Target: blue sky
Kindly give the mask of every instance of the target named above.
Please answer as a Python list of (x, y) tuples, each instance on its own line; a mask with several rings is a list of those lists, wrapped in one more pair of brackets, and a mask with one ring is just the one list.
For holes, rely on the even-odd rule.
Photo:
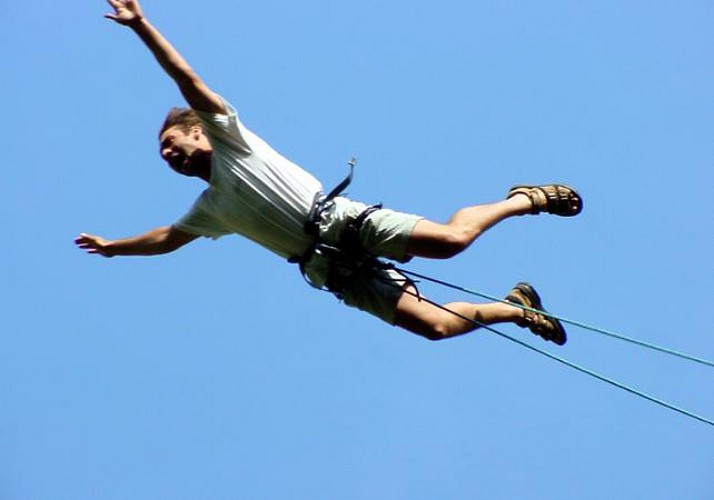
[[(56, 499), (633, 499), (714, 499), (714, 429), (582, 375), (487, 332), (433, 344), (382, 323), (306, 286), (295, 268), (239, 237), (197, 241), (175, 254), (153, 258), (103, 259), (78, 252), (71, 241), (81, 231), (119, 238), (175, 221), (186, 211), (203, 186), (173, 174), (158, 158), (156, 134), (167, 109), (182, 102), (177, 91), (133, 34), (101, 17), (109, 9), (102, 1), (58, 5), (41, 0), (3, 5), (1, 40), (5, 113), (0, 213), (6, 233), (0, 249), (3, 322), (0, 365), (0, 499)], [(714, 89), (712, 3), (703, 1), (495, 2), (471, 1), (255, 2), (144, 1), (145, 13), (188, 59), (210, 85), (234, 103), (247, 125), (330, 187), (343, 176), (350, 156), (360, 158), (351, 197), (443, 220), (461, 206), (501, 199), (512, 184), (562, 181), (580, 189), (586, 208), (578, 218), (526, 217), (505, 221), (458, 258), (440, 262), (415, 260), (409, 268), (494, 295), (504, 295), (517, 280), (531, 281), (556, 313), (710, 359), (714, 358), (711, 312), (714, 300), (713, 171)], [(503, 331), (713, 419), (713, 370), (572, 328), (565, 348), (550, 346), (514, 327)], [(421, 291), (439, 300), (466, 299), (462, 294), (424, 285)]]

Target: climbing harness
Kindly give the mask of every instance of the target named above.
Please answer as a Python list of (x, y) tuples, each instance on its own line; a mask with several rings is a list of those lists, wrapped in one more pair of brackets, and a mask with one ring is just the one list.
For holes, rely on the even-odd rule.
[[(319, 226), (324, 213), (329, 207), (334, 198), (341, 195), (352, 182), (356, 161), (353, 157), (348, 163), (349, 169), (348, 175), (326, 195), (318, 193), (309, 214), (308, 219), (304, 226), (304, 230), (313, 240), (309, 250), (302, 255), (291, 257), (288, 262), (298, 264), (302, 275), (308, 284), (317, 289), (330, 292), (340, 300), (344, 299), (344, 293), (353, 278), (375, 269), (384, 268), (387, 264), (365, 250), (362, 245), (360, 238), (360, 232), (367, 218), (372, 214), (382, 208), (381, 204), (369, 206), (356, 216), (351, 218), (346, 221), (340, 233), (336, 244), (331, 244), (323, 240), (320, 235)], [(324, 258), (328, 264), (326, 279), (323, 284), (318, 284), (312, 281), (307, 270), (307, 265), (316, 255)]]
[(343, 193), (351, 183), (353, 178), (355, 165), (357, 160), (353, 158), (348, 162), (349, 170), (348, 175), (325, 196), (321, 191), (316, 196), (304, 227), (306, 233), (314, 237), (319, 237), (319, 224), (322, 218), (322, 214), (332, 200)]

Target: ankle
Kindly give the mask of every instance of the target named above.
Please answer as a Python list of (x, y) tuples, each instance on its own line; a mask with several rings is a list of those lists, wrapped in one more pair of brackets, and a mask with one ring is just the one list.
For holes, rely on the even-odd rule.
[(515, 215), (519, 216), (526, 215), (531, 213), (533, 209), (533, 201), (526, 193), (518, 192), (511, 197), (504, 201), (510, 202), (511, 209)]

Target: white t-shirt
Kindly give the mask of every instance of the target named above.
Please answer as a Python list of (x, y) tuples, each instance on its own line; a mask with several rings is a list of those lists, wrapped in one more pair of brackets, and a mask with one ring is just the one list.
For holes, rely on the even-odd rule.
[(174, 224), (177, 229), (193, 234), (215, 238), (231, 233), (237, 233), (254, 241), (284, 258), (301, 255), (311, 246), (311, 238), (304, 232), (304, 225), (314, 200), (323, 189), (319, 181), (310, 174), (275, 151), (267, 143), (244, 127), (240, 121), (235, 110), (228, 102), (224, 101), (228, 115), (196, 112), (203, 123), (203, 129), (213, 148), (210, 185), (200, 196), (187, 214)]

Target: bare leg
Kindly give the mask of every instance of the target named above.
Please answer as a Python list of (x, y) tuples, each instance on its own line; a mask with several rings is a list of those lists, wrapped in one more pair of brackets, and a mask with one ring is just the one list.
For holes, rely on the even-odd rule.
[[(460, 317), (417, 298), (408, 292), (415, 292), (412, 286), (401, 297), (397, 305), (395, 320), (396, 325), (431, 340), (440, 340), (467, 333), (476, 329), (477, 325)], [(525, 312), (521, 309), (501, 302), (482, 304), (478, 304), (462, 302), (455, 302), (444, 305), (444, 307), (464, 317), (486, 325), (507, 322), (523, 324)]]
[(447, 224), (440, 224), (426, 220), (419, 221), (412, 232), (407, 247), (407, 254), (414, 256), (433, 258), (449, 258), (464, 250), (477, 238), (484, 232), (502, 220), (514, 216), (528, 214), (533, 204), (526, 195), (516, 195), (509, 199), (490, 204), (475, 206), (462, 209), (455, 213)]

